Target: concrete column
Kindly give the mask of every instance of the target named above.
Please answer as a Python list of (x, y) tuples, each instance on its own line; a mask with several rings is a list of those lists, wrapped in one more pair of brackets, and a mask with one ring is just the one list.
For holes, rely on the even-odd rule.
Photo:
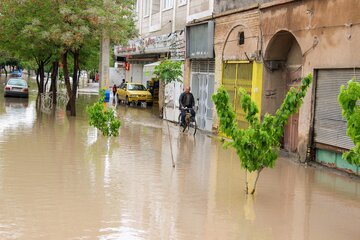
[[(101, 38), (100, 49), (100, 56), (99, 77), (99, 87), (101, 88), (108, 89), (109, 87), (109, 75), (110, 55), (110, 39), (107, 32), (103, 29), (102, 40)], [(103, 0), (103, 1), (105, 8), (108, 4), (110, 0)]]
[(187, 85), (185, 86), (190, 86), (191, 69), (191, 62), (189, 58), (186, 58), (184, 62), (184, 77), (183, 75), (184, 82), (184, 86)]
[(107, 34), (104, 31), (101, 41), (100, 51), (101, 51), (100, 57), (99, 76), (99, 87), (102, 88), (108, 89), (109, 87), (109, 75), (110, 55), (110, 40)]

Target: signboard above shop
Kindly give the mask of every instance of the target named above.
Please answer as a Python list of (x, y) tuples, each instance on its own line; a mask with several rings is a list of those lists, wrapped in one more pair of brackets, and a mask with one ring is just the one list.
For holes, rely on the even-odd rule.
[(192, 59), (209, 59), (214, 58), (214, 21), (210, 21), (194, 25), (190, 25), (186, 27), (186, 43), (187, 41), (186, 50), (186, 57)]
[(157, 36), (129, 40), (127, 46), (114, 46), (114, 52), (115, 56), (120, 56), (137, 55), (157, 53), (163, 53), (170, 52), (172, 58), (176, 58), (183, 59), (185, 55), (185, 42), (184, 31), (179, 31), (171, 33)]

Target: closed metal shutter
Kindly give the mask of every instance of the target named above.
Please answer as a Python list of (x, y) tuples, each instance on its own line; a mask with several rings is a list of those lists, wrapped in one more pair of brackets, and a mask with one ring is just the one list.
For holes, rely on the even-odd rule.
[(191, 65), (191, 92), (193, 93), (195, 100), (197, 100), (198, 109), (196, 117), (198, 128), (208, 131), (212, 131), (212, 119), (213, 103), (211, 97), (214, 91), (214, 86), (215, 80), (214, 76), (215, 64), (214, 60), (192, 60)]
[(354, 145), (350, 138), (346, 135), (347, 125), (346, 121), (342, 118), (342, 111), (338, 102), (338, 95), (340, 91), (340, 86), (345, 84), (354, 77), (360, 80), (360, 69), (328, 69), (326, 70), (318, 70), (317, 73), (316, 99), (315, 106), (315, 134), (314, 138), (315, 142), (346, 149), (351, 149)]

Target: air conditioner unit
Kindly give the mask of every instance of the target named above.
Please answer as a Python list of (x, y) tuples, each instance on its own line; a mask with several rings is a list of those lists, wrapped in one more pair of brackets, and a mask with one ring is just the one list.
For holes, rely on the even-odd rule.
[(271, 71), (273, 71), (281, 69), (282, 65), (282, 61), (276, 60), (272, 60), (268, 61), (268, 67), (269, 67)]

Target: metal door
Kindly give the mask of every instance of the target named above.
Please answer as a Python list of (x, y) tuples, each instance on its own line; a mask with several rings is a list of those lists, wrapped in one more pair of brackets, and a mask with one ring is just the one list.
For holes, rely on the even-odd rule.
[(212, 123), (213, 103), (211, 97), (214, 91), (214, 70), (215, 64), (213, 60), (196, 60), (192, 62), (191, 83), (191, 92), (193, 93), (196, 103), (197, 108), (196, 119), (198, 128), (208, 131), (212, 131)]
[(252, 91), (252, 78), (253, 64), (248, 62), (242, 63), (225, 63), (223, 70), (223, 76), (222, 83), (228, 93), (236, 114), (237, 121), (239, 125), (239, 127), (244, 129), (248, 127), (248, 123), (245, 119), (245, 114), (241, 107), (237, 91), (240, 87), (243, 88), (251, 95)]
[[(298, 130), (299, 114), (298, 112), (289, 117), (288, 124), (285, 126), (284, 131), (283, 149), (293, 152), (297, 152), (298, 140)], [(287, 79), (286, 83), (287, 85), (286, 90), (289, 91), (291, 87), (297, 87), (300, 85), (301, 79), (302, 68), (301, 67), (295, 70), (288, 69), (287, 75)]]

